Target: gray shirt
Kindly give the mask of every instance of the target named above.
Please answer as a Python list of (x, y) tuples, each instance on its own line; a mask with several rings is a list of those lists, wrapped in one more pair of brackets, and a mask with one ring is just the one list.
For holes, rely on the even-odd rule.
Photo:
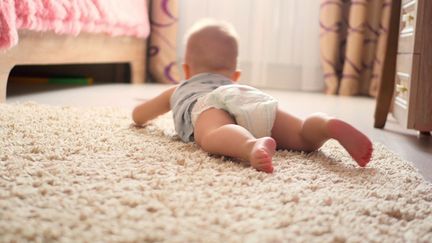
[(228, 78), (222, 75), (209, 73), (203, 73), (194, 76), (190, 79), (183, 82), (177, 88), (171, 97), (170, 104), (173, 114), (174, 123), (176, 132), (184, 142), (189, 142), (194, 141), (192, 120), (191, 115), (192, 110), (198, 98), (202, 97), (220, 86), (225, 85), (232, 84), (232, 81)]

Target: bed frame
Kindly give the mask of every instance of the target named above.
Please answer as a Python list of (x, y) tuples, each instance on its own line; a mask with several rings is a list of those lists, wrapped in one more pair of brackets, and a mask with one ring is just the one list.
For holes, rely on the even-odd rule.
[(131, 83), (144, 83), (145, 79), (146, 55), (146, 43), (145, 39), (130, 37), (112, 37), (105, 34), (94, 34), (82, 33), (77, 36), (60, 35), (50, 32), (19, 31), (19, 41), (17, 45), (7, 50), (0, 54), (0, 103), (5, 102), (6, 98), (7, 81), (10, 72), (15, 65), (38, 65), (61, 64), (91, 64), (102, 63), (129, 63), (131, 68)]

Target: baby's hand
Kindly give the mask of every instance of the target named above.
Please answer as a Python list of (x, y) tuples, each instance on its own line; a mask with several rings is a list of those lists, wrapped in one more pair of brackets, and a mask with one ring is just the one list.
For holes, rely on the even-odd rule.
[(150, 123), (147, 123), (139, 125), (135, 123), (131, 123), (133, 124), (130, 124), (130, 128), (134, 128), (139, 129), (147, 127), (149, 124)]

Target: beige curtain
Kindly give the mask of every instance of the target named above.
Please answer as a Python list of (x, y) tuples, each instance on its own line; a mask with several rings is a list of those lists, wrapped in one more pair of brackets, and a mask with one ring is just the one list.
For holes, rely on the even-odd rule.
[(180, 77), (177, 61), (176, 52), (176, 43), (178, 24), (177, 11), (178, 13), (177, 4), (178, 4), (177, 0), (148, 0), (149, 4), (151, 29), (148, 48), (148, 67), (151, 81), (163, 83), (179, 83)]
[(320, 45), (321, 59), (326, 87), (326, 94), (353, 95), (369, 95), (376, 96), (377, 91), (381, 77), (383, 61), (385, 57), (386, 49), (386, 43), (390, 18), (391, 4), (392, 0), (321, 0), (320, 13)]

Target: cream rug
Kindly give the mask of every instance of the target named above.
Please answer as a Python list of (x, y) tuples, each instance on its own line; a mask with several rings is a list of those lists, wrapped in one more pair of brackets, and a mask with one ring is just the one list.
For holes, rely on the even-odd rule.
[(432, 242), (432, 185), (424, 180), (410, 163), (402, 160), (379, 144), (374, 144), (375, 150), (372, 163), (366, 169), (358, 168), (336, 142), (328, 142), (321, 151), (309, 155), (295, 152), (279, 151), (275, 157), (275, 171), (272, 175), (258, 172), (248, 166), (206, 154), (192, 144), (184, 144), (176, 139), (169, 115), (164, 116), (146, 127), (138, 129), (131, 125), (130, 115), (124, 111), (111, 108), (92, 108), (54, 107), (28, 103), (24, 104), (0, 104), (0, 242), (36, 241), (41, 242), (59, 241), (67, 242), (333, 242)]

